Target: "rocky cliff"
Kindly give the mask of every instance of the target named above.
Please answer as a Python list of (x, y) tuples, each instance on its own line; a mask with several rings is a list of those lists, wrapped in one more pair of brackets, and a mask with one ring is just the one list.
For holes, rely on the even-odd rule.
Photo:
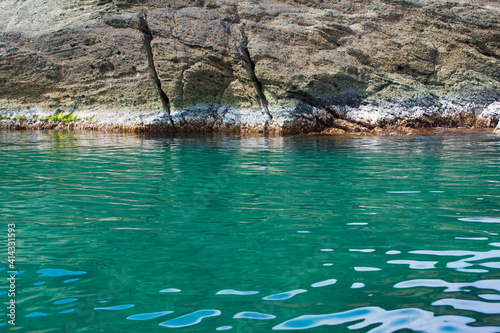
[(386, 128), (452, 127), (465, 126), (495, 127), (500, 118), (500, 4), (494, 0), (248, 0), (3, 0), (0, 4), (0, 116), (4, 127), (30, 127), (41, 128), (59, 126), (61, 119), (71, 120), (73, 126), (90, 128), (111, 127), (151, 130), (271, 130), (285, 133), (354, 131), (371, 132)]

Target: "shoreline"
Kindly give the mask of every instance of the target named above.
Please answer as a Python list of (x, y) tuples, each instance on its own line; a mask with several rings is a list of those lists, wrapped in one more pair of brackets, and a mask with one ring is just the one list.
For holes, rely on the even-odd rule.
[(262, 125), (258, 126), (222, 127), (211, 128), (203, 124), (189, 124), (182, 126), (176, 126), (176, 131), (168, 124), (148, 125), (144, 126), (138, 125), (89, 124), (82, 123), (81, 121), (63, 122), (39, 122), (35, 123), (27, 121), (10, 121), (0, 120), (0, 131), (44, 131), (77, 132), (112, 133), (121, 134), (168, 135), (182, 136), (197, 135), (233, 135), (256, 136), (266, 136), (275, 137), (301, 135), (362, 136), (415, 136), (424, 135), (429, 136), (451, 134), (473, 133), (500, 134), (500, 125), (495, 128), (490, 128), (474, 126), (442, 127), (420, 127), (392, 126), (384, 128), (377, 127), (373, 129), (362, 128), (360, 131), (355, 123), (352, 130), (333, 127), (320, 131), (306, 131), (302, 132), (296, 131), (283, 131), (283, 129), (273, 124), (269, 126)]
[(7, 125), (4, 123), (0, 123), (0, 132), (63, 132), (86, 133), (120, 134), (127, 135), (141, 135), (153, 137), (162, 136), (184, 137), (212, 135), (217, 136), (267, 137), (307, 136), (312, 135), (356, 137), (367, 136), (439, 136), (444, 135), (477, 134), (496, 134), (500, 135), (500, 130), (494, 128), (474, 127), (439, 127), (417, 128), (404, 127), (377, 129), (363, 132), (349, 131), (333, 128), (319, 132), (295, 133), (285, 133), (278, 131), (261, 129), (257, 130), (250, 128), (241, 129), (237, 128), (221, 130), (188, 130), (166, 131), (163, 127), (150, 129), (146, 129), (139, 127), (132, 127), (112, 126), (96, 128), (94, 127), (80, 126), (76, 123), (56, 124), (52, 124), (45, 126), (25, 126), (22, 124), (15, 124)]
[(254, 134), (277, 136), (304, 134), (316, 134), (339, 135), (347, 134), (364, 135), (409, 135), (433, 132), (472, 131), (500, 132), (500, 101), (480, 105), (472, 103), (462, 104), (447, 100), (435, 101), (431, 104), (381, 101), (372, 100), (356, 106), (340, 105), (332, 105), (325, 107), (315, 107), (301, 102), (292, 109), (280, 107), (270, 109), (271, 120), (261, 109), (242, 109), (226, 106), (199, 106), (177, 111), (169, 115), (163, 111), (127, 110), (108, 110), (95, 108), (90, 110), (66, 109), (57, 108), (50, 110), (39, 108), (12, 111), (0, 110), (0, 130), (49, 130), (70, 131), (74, 130), (107, 132), (138, 133), (192, 134), (201, 133)]

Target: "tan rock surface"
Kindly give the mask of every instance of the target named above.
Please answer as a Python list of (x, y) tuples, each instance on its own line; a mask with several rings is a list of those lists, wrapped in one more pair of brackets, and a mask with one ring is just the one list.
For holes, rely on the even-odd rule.
[[(172, 111), (175, 121), (181, 123), (207, 123), (213, 128), (247, 122), (261, 126), (271, 119), (282, 128), (294, 128), (293, 132), (316, 131), (331, 127), (347, 130), (360, 127), (371, 129), (381, 126), (473, 126), (496, 127), (499, 118), (492, 104), (500, 100), (500, 3), (490, 0), (465, 1), (395, 0), (332, 0), (328, 1), (288, 0), (176, 0), (167, 2), (158, 0), (5, 0), (0, 3), (0, 108), (3, 112), (40, 108), (48, 112), (57, 108), (87, 112), (158, 112), (161, 124), (161, 114)], [(480, 117), (486, 110), (490, 110), (487, 117)]]

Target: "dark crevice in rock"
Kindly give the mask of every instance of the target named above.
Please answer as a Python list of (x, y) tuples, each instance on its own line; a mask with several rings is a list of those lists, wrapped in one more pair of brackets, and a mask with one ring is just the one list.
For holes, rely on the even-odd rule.
[(475, 46), (476, 46), (476, 50), (482, 54), (488, 57), (491, 57), (496, 59), (500, 59), (500, 56), (496, 54), (495, 53), (494, 51), (487, 47), (485, 43), (479, 42), (475, 42), (471, 44)]
[(306, 93), (297, 91), (290, 91), (287, 96), (287, 99), (294, 99), (300, 102), (300, 103), (304, 103), (320, 109), (327, 108), (333, 106), (338, 106), (340, 107), (347, 106), (355, 108), (359, 107), (363, 102), (367, 96), (363, 92), (363, 94), (354, 89), (347, 89), (341, 93), (333, 93), (329, 95), (319, 99), (315, 99), (310, 97)]
[(395, 82), (389, 81), (387, 81), (373, 88), (372, 91), (366, 96), (368, 97), (372, 96), (383, 90), (393, 84)]
[(332, 131), (338, 130), (351, 133), (370, 133), (375, 127), (346, 118), (342, 107), (328, 108), (319, 108), (313, 105), (300, 101), (295, 108), (293, 116), (296, 119), (284, 126), (284, 133), (288, 134), (311, 133), (332, 133)]
[(173, 120), (171, 116), (171, 112), (170, 101), (167, 95), (162, 88), (161, 82), (160, 80), (155, 66), (153, 53), (151, 45), (151, 41), (153, 40), (153, 36), (149, 28), (147, 21), (147, 17), (144, 12), (140, 12), (138, 17), (139, 19), (139, 29), (143, 34), (143, 41), (147, 56), (149, 68), (155, 82), (155, 84), (161, 100), (164, 112), (166, 113), (169, 119), (171, 125), (175, 128)]
[[(439, 60), (439, 54), (437, 50), (434, 50), (431, 55), (430, 63), (432, 64), (432, 71), (425, 76), (424, 84), (429, 84), (430, 80), (437, 74), (437, 68)], [(424, 60), (426, 59), (421, 59)]]
[(256, 90), (261, 108), (263, 109), (267, 116), (270, 122), (273, 119), (269, 111), (268, 102), (264, 92), (262, 83), (260, 82), (255, 73), (255, 65), (251, 58), (249, 51), (247, 46), (248, 44), (247, 38), (242, 28), (240, 27), (241, 31), (242, 39), (239, 52), (243, 67), (246, 71), (249, 78), (253, 84)]

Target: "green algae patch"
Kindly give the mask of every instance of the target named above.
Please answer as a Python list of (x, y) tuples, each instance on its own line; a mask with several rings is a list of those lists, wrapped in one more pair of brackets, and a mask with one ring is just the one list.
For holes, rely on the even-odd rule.
[(40, 120), (44, 122), (50, 121), (58, 123), (65, 123), (74, 122), (79, 120), (79, 118), (71, 112), (66, 114), (64, 112), (60, 111), (49, 116), (41, 118)]

